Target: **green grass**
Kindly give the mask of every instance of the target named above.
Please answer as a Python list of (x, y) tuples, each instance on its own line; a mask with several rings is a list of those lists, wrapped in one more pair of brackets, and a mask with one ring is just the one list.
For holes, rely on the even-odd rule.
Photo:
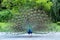
[[(4, 22), (0, 22), (0, 32), (14, 32), (14, 29), (12, 28), (14, 24), (15, 23), (10, 23), (6, 22), (8, 23)], [(53, 32), (51, 31), (56, 32), (60, 32), (60, 24), (59, 26), (60, 22), (56, 22), (58, 23), (52, 23), (48, 25), (48, 30), (47, 31), (51, 32), (49, 31)]]
[(8, 32), (12, 31), (12, 30), (10, 26), (13, 26), (13, 23), (10, 23), (0, 22), (0, 32)]
[(49, 31), (53, 31), (60, 32), (60, 25), (57, 24), (59, 23), (53, 23), (49, 24)]

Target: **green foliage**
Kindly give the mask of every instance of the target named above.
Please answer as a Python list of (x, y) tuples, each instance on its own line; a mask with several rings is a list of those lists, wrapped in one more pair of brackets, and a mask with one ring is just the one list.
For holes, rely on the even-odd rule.
[(52, 23), (48, 25), (49, 27), (49, 31), (54, 32), (60, 32), (60, 25), (59, 25), (56, 23)]
[(58, 25), (60, 25), (60, 22), (57, 22)]
[(53, 5), (51, 9), (51, 17), (54, 23), (56, 23), (60, 21), (60, 1), (58, 0), (53, 0), (55, 1), (51, 0), (53, 3)]
[(48, 0), (3, 0), (1, 4), (3, 5), (1, 6), (4, 6), (8, 9), (15, 10), (13, 11), (18, 10), (21, 8), (25, 8), (23, 7), (27, 8), (28, 6), (28, 8), (39, 7), (43, 6), (43, 10), (47, 10), (46, 11), (51, 9), (52, 4), (53, 3)]
[(50, 10), (52, 5), (54, 4), (48, 0), (38, 0), (35, 2), (42, 6), (44, 10), (49, 11)]
[(12, 18), (13, 14), (11, 13), (7, 10), (2, 10), (4, 11), (0, 11), (0, 23), (2, 21), (6, 21)]

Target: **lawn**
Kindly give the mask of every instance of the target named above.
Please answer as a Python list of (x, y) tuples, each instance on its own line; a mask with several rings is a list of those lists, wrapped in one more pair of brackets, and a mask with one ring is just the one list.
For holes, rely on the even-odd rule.
[(0, 32), (8, 32), (12, 31), (12, 26), (15, 24), (11, 23), (0, 22)]
[(51, 31), (60, 32), (60, 22), (56, 22), (58, 23), (53, 23), (49, 24), (49, 31)]

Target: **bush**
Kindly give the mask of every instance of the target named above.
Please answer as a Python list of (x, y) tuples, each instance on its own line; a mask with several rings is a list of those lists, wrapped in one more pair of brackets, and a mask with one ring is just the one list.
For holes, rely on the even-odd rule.
[(0, 22), (5, 21), (6, 21), (12, 18), (13, 14), (11, 12), (7, 10), (2, 10), (4, 11), (0, 11)]
[(1, 3), (1, 5), (7, 8), (8, 9), (12, 9), (10, 10), (16, 9), (14, 11), (21, 9), (19, 8), (23, 8), (26, 7), (24, 8), (29, 7), (27, 8), (39, 7), (43, 6), (43, 9), (47, 11), (50, 10), (53, 3), (48, 0), (10, 0), (6, 1), (8, 0), (3, 0)]
[(58, 25), (60, 25), (60, 22), (57, 22)]
[(51, 7), (53, 4), (51, 1), (47, 0), (37, 0), (36, 3), (40, 5), (40, 8), (42, 5), (42, 9), (48, 11), (50, 11)]

